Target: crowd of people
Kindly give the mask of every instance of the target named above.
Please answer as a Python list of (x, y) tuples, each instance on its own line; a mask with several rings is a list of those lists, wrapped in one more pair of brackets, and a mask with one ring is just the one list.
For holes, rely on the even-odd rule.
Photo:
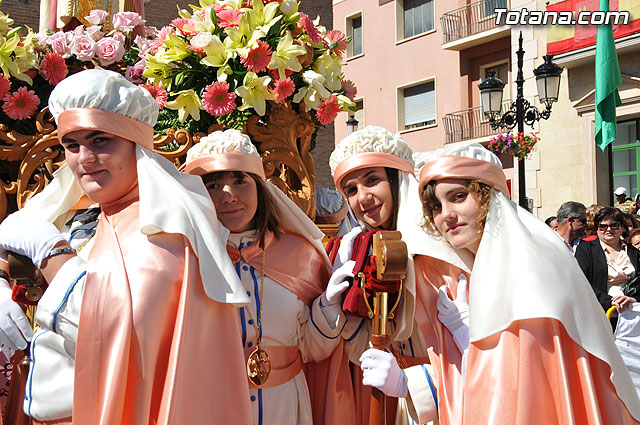
[[(603, 208), (592, 216), (597, 238), (582, 240), (589, 222), (585, 206), (574, 202), (559, 208), (556, 231), (511, 201), (499, 158), (478, 144), (458, 145), (435, 151), (417, 174), (411, 149), (398, 134), (373, 125), (352, 133), (335, 146), (329, 163), (336, 188), (345, 204), (333, 209), (321, 202), (326, 215), (352, 220), (325, 253), (320, 229), (265, 176), (261, 160), (249, 137), (236, 130), (212, 132), (189, 150), (182, 169), (152, 152), (157, 106), (150, 94), (114, 72), (96, 69), (76, 73), (57, 85), (48, 101), (67, 160), (48, 187), (0, 224), (0, 255), (13, 252), (29, 257), (49, 284), (37, 307), (35, 334), (12, 297), (6, 263), (0, 276), (0, 344), (22, 350), (30, 343), (30, 370), (22, 409), (38, 424), (288, 424), (319, 425), (371, 423), (372, 392), (385, 394), (386, 424), (498, 425), (547, 424), (640, 424), (640, 400), (603, 310), (614, 304), (622, 315), (636, 300), (625, 290), (637, 270), (637, 250), (621, 239), (626, 220), (616, 208)], [(367, 237), (378, 231), (398, 231), (407, 249), (407, 271), (396, 290), (397, 304), (386, 326), (390, 342), (384, 347), (371, 347), (378, 339), (369, 316), (361, 308), (369, 288), (379, 288)]]

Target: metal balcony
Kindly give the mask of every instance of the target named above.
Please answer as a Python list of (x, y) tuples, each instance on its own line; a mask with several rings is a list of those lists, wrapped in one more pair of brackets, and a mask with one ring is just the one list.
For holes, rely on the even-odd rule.
[(509, 5), (509, 0), (481, 0), (445, 13), (440, 18), (443, 35), (443, 48), (454, 50), (463, 50), (504, 36), (510, 32), (509, 26), (503, 25), (496, 25), (496, 16), (495, 9), (500, 8), (508, 9)]
[[(491, 128), (488, 119), (484, 117), (481, 106), (471, 108), (447, 114), (443, 118), (443, 123), (445, 130), (445, 144), (484, 137), (489, 137), (500, 132), (492, 129)], [(507, 111), (511, 104), (512, 100), (504, 100), (502, 104), (502, 109), (501, 114)]]

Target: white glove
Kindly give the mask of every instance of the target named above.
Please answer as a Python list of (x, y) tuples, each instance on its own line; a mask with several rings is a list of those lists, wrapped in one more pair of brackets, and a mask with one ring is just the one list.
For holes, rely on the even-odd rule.
[(370, 348), (362, 354), (360, 358), (361, 368), (363, 372), (363, 385), (373, 386), (379, 389), (388, 396), (397, 397), (407, 397), (408, 389), (404, 375), (393, 354), (386, 351)]
[(28, 341), (31, 341), (33, 334), (32, 329), (24, 313), (18, 304), (11, 299), (11, 295), (12, 291), (6, 279), (0, 278), (0, 343), (14, 350), (26, 348)]
[(331, 276), (325, 292), (321, 295), (320, 302), (320, 308), (330, 326), (333, 326), (337, 320), (342, 310), (341, 304), (344, 292), (345, 292), (351, 283), (346, 279), (354, 276), (352, 271), (356, 261), (349, 260), (334, 272)]
[(342, 237), (335, 260), (334, 261), (332, 272), (335, 272), (337, 269), (342, 267), (346, 262), (351, 260), (352, 252), (355, 239), (363, 230), (358, 226), (357, 227), (352, 228), (349, 232)]
[(442, 285), (439, 289), (439, 297), (437, 302), (438, 318), (450, 331), (459, 350), (464, 354), (469, 346), (469, 305), (467, 301), (467, 290), (468, 282), (465, 274), (460, 274), (457, 289), (457, 296), (455, 301), (450, 300), (447, 294), (446, 286)]
[(5, 218), (0, 225), (0, 250), (11, 251), (26, 256), (31, 259), (36, 268), (40, 268), (42, 261), (46, 258), (57, 243), (66, 240), (55, 226), (47, 221), (28, 216), (18, 213), (14, 213)]

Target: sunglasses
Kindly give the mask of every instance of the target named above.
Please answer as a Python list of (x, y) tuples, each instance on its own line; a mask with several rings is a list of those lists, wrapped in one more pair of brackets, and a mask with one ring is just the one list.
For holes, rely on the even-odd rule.
[(585, 218), (581, 218), (572, 216), (570, 217), (574, 220), (576, 220), (580, 222), (584, 225), (588, 224), (587, 223), (587, 219)]
[(621, 227), (620, 223), (617, 222), (608, 224), (600, 223), (598, 225), (598, 229), (601, 230), (605, 230), (608, 228), (610, 228), (612, 230), (616, 230), (620, 228)]

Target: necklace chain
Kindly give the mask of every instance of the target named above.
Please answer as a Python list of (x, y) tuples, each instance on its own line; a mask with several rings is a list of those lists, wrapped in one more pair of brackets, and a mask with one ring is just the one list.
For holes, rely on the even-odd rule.
[(266, 254), (264, 248), (262, 251), (262, 265), (260, 287), (260, 292), (258, 300), (260, 301), (260, 305), (258, 311), (258, 317), (257, 322), (253, 315), (249, 306), (246, 307), (246, 310), (253, 324), (254, 330), (255, 330), (257, 347), (260, 348), (262, 336), (260, 331), (262, 315), (263, 305), (264, 282), (265, 272), (265, 260)]

